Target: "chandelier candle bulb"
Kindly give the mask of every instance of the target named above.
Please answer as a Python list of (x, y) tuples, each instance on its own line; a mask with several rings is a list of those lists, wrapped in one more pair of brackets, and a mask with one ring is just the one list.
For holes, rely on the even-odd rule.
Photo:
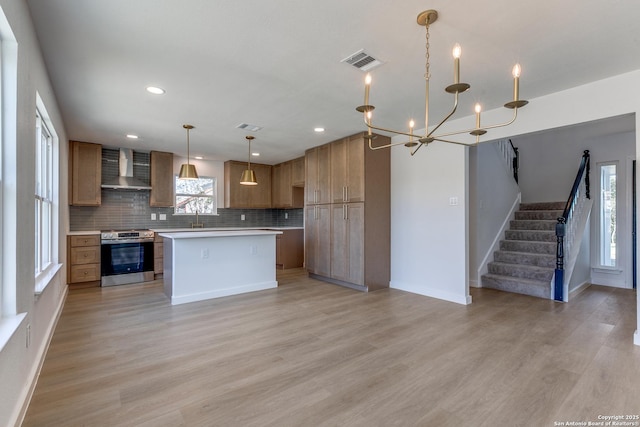
[(513, 66), (512, 74), (514, 78), (514, 101), (518, 101), (519, 97), (519, 79), (521, 72), (521, 68), (519, 64), (517, 64)]
[(476, 129), (480, 129), (480, 121), (481, 105), (478, 103), (475, 104), (476, 122)]
[(460, 66), (461, 46), (457, 43), (456, 43), (453, 49), (454, 65), (454, 84), (458, 84), (460, 79)]
[(409, 123), (410, 135), (410, 142), (414, 141), (413, 140), (413, 131), (415, 124), (416, 123), (412, 120), (411, 119)]
[(367, 74), (365, 78), (365, 89), (364, 102), (364, 106), (369, 105), (369, 97), (371, 82), (371, 75), (369, 74)]

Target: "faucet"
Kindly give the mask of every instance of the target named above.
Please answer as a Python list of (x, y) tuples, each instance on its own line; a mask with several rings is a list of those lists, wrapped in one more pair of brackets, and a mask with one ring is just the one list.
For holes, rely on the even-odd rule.
[(204, 224), (203, 223), (199, 223), (199, 212), (200, 211), (196, 210), (196, 221), (194, 224), (192, 221), (191, 226), (191, 228), (203, 228)]

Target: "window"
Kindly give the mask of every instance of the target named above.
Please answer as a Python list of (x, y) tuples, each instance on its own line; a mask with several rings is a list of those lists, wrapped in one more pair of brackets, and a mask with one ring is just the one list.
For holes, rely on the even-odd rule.
[(35, 195), (35, 275), (37, 276), (45, 270), (52, 262), (52, 240), (51, 238), (53, 226), (52, 220), (53, 206), (53, 176), (52, 172), (53, 168), (53, 158), (52, 135), (42, 118), (40, 111), (36, 109), (36, 140)]
[(190, 214), (217, 215), (217, 187), (216, 178), (204, 177), (197, 179), (181, 179), (176, 176), (175, 181), (175, 214)]
[(600, 222), (599, 239), (600, 265), (606, 267), (616, 267), (617, 263), (617, 249), (616, 251), (617, 237), (616, 223), (617, 217), (616, 203), (617, 189), (617, 169), (616, 164), (604, 164), (599, 166), (600, 178)]

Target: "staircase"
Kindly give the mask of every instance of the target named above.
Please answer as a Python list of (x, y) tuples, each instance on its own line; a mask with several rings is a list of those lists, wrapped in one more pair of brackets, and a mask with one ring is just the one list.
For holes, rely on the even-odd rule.
[(511, 221), (509, 230), (505, 230), (505, 240), (500, 241), (500, 249), (494, 253), (494, 261), (488, 264), (488, 274), (482, 275), (482, 287), (523, 294), (548, 299), (552, 298), (551, 291), (551, 281), (553, 277), (556, 261), (556, 245), (555, 227), (558, 217), (562, 216), (565, 202), (549, 202), (547, 203), (522, 203), (519, 210), (515, 214), (515, 220)]

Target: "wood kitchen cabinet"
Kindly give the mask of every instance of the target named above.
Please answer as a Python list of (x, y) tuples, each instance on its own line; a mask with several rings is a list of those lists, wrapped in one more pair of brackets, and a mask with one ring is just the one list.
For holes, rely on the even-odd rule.
[(292, 185), (295, 187), (305, 187), (305, 156), (291, 160), (292, 168)]
[(150, 173), (151, 189), (149, 199), (149, 205), (152, 207), (170, 207), (174, 205), (174, 184), (173, 161), (173, 154), (168, 152), (150, 151)]
[(313, 205), (305, 207), (305, 247), (304, 251), (305, 259), (305, 267), (309, 273), (328, 278), (331, 274), (330, 250), (331, 211), (331, 207), (328, 203), (323, 205)]
[(282, 234), (276, 236), (276, 268), (283, 269), (297, 268), (303, 266), (304, 258), (304, 229), (292, 229), (290, 230), (283, 230)]
[(247, 162), (231, 161), (224, 162), (225, 208), (272, 208), (272, 186), (271, 182), (272, 174), (272, 166), (262, 164), (252, 163), (251, 166), (255, 173), (258, 185), (253, 186), (241, 185), (240, 180), (243, 172), (247, 167)]
[(330, 152), (331, 144), (326, 144), (321, 146), (310, 149), (305, 152), (305, 205), (322, 204), (331, 202), (330, 194), (331, 188), (330, 173)]
[(300, 187), (294, 187), (292, 179), (293, 165), (293, 161), (289, 161), (272, 166), (272, 208), (302, 208), (304, 205), (304, 188)]
[(77, 206), (99, 206), (101, 203), (101, 186), (102, 164), (102, 146), (98, 144), (74, 141), (70, 141), (69, 153), (70, 179), (70, 191), (69, 204)]
[(352, 202), (363, 202), (365, 196), (364, 191), (365, 177), (364, 168), (365, 164), (364, 160), (365, 148), (364, 140), (362, 135), (356, 135), (332, 143), (331, 148), (331, 199), (332, 203)]
[(164, 248), (163, 241), (164, 243), (164, 238), (160, 237), (158, 233), (154, 233), (154, 279), (159, 279), (163, 277), (164, 267), (164, 256), (163, 252)]
[(354, 203), (332, 204), (331, 219), (331, 277), (335, 279), (340, 280), (360, 286), (364, 286), (364, 248), (365, 241), (364, 230), (364, 203)]
[[(328, 144), (329, 176), (320, 180), (318, 150), (307, 150), (306, 188), (316, 185), (314, 189), (307, 192), (305, 212), (305, 242), (306, 266), (311, 276), (331, 282), (368, 291), (388, 287), (390, 276), (390, 150), (370, 150), (362, 133)], [(378, 136), (377, 140), (381, 145), (390, 142), (388, 137)], [(318, 193), (330, 193), (329, 201), (322, 197), (318, 197)], [(310, 179), (315, 179), (316, 184), (310, 183)], [(320, 186), (320, 181), (328, 185)], [(324, 204), (317, 204), (319, 199)]]
[(101, 275), (100, 252), (100, 234), (88, 234), (86, 235), (78, 235), (68, 236), (67, 246), (68, 260), (67, 264), (68, 266), (67, 277), (70, 287), (75, 288), (100, 286)]

